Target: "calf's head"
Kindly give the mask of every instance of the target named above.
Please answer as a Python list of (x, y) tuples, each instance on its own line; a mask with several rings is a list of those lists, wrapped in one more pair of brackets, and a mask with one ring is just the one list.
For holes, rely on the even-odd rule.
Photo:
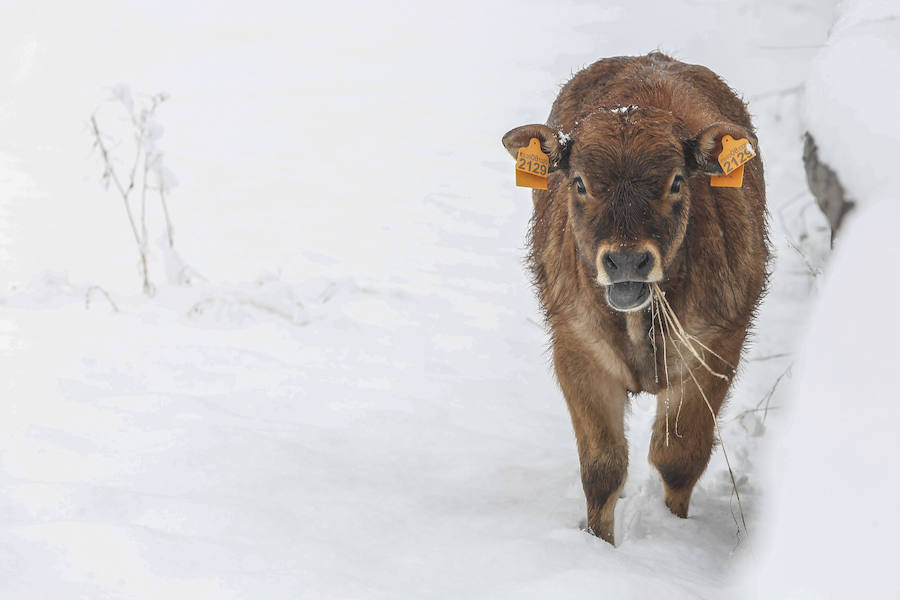
[(710, 124), (694, 135), (686, 136), (671, 113), (657, 108), (632, 106), (597, 109), (575, 125), (571, 132), (557, 132), (543, 125), (526, 125), (512, 130), (503, 137), (503, 144), (513, 156), (533, 138), (537, 138), (551, 162), (549, 187), (552, 202), (566, 203), (569, 223), (573, 231), (578, 253), (597, 284), (605, 288), (607, 302), (612, 309), (625, 312), (641, 310), (650, 303), (650, 283), (665, 280), (668, 269), (682, 248), (691, 212), (691, 186), (709, 185), (703, 174), (723, 174), (716, 158), (722, 149), (721, 138), (727, 134), (737, 139), (747, 137), (755, 147), (755, 138), (745, 129), (735, 124), (720, 122)]

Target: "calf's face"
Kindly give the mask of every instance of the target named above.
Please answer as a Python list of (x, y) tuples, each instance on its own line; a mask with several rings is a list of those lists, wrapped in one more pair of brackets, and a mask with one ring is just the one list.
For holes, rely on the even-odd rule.
[[(560, 173), (550, 181), (551, 202), (565, 202), (578, 253), (596, 283), (605, 289), (607, 303), (614, 310), (628, 312), (644, 309), (650, 303), (650, 283), (663, 281), (670, 266), (683, 245), (691, 210), (691, 177), (698, 173), (721, 174), (722, 170), (715, 158), (721, 150), (721, 139), (725, 134), (755, 140), (744, 128), (730, 123), (713, 123), (695, 136), (685, 139), (671, 113), (655, 108), (630, 106), (596, 110), (577, 123), (570, 133), (555, 132), (544, 125), (528, 125), (514, 129), (505, 135), (502, 142), (513, 155), (532, 138), (537, 138), (552, 162), (550, 171)], [(705, 176), (696, 185), (709, 185)]]

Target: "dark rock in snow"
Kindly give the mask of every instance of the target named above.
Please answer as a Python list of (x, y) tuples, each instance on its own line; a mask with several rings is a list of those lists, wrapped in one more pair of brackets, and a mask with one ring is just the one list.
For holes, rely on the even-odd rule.
[(853, 207), (855, 203), (847, 198), (845, 190), (836, 172), (828, 165), (819, 159), (817, 146), (812, 135), (808, 131), (804, 137), (803, 160), (809, 189), (815, 197), (818, 205), (826, 217), (831, 227), (831, 236), (833, 241), (845, 216)]

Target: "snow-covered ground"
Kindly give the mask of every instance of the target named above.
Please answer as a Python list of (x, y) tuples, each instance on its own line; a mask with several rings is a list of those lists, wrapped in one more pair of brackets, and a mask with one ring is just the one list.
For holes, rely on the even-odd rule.
[[(202, 2), (143, 5), (102, 1), (50, 6), (18, 1), (4, 7), (0, 30), (0, 374), (0, 597), (381, 598), (617, 597), (719, 598), (735, 596), (741, 562), (754, 561), (766, 478), (765, 455), (782, 416), (796, 348), (826, 256), (828, 235), (806, 189), (801, 158), (800, 90), (833, 19), (831, 3), (814, 0), (670, 3), (657, 0), (595, 6), (578, 2), (385, 6), (371, 4), (215, 6)], [(664, 508), (660, 483), (645, 459), (655, 400), (635, 397), (629, 422), (633, 456), (625, 496), (617, 506), (617, 549), (581, 531), (584, 503), (569, 416), (549, 366), (544, 333), (522, 261), (531, 194), (513, 186), (512, 164), (498, 140), (511, 126), (544, 120), (560, 85), (571, 73), (603, 56), (641, 54), (656, 48), (716, 70), (751, 103), (766, 166), (776, 269), (746, 361), (721, 424), (749, 520), (750, 542), (737, 534), (737, 506), (720, 452), (695, 490), (691, 518), (679, 521)], [(166, 284), (164, 253), (154, 244), (150, 270), (159, 292), (152, 300), (141, 297), (136, 252), (119, 197), (100, 186), (101, 165), (86, 122), (98, 103), (121, 81), (147, 94), (165, 90), (172, 98), (158, 110), (167, 162), (181, 183), (170, 196), (177, 252), (203, 277), (187, 288)], [(161, 213), (151, 204), (151, 240), (163, 236)]]
[(892, 312), (900, 287), (897, 276), (900, 252), (894, 242), (900, 215), (900, 173), (886, 164), (900, 143), (900, 122), (895, 115), (900, 104), (900, 71), (892, 67), (882, 73), (881, 65), (896, 65), (900, 58), (900, 2), (882, 0), (844, 0), (827, 42), (814, 60), (804, 93), (802, 119), (816, 138), (821, 157), (836, 171), (854, 206), (841, 228), (803, 344), (799, 346), (796, 377), (787, 400), (793, 410), (783, 425), (789, 434), (779, 438), (771, 451), (779, 457), (773, 470), (766, 522), (765, 551), (744, 585), (760, 598), (900, 598), (894, 546), (900, 530), (900, 472), (893, 464), (900, 445), (895, 429), (900, 409), (890, 375), (896, 370), (895, 347), (900, 325)]

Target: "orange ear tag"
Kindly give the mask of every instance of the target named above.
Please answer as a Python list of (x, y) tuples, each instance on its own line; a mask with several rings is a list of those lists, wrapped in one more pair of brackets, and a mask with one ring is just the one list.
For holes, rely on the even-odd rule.
[(744, 166), (742, 165), (727, 175), (710, 175), (710, 187), (725, 187), (740, 188), (742, 185)]
[(548, 190), (547, 179), (549, 171), (549, 156), (542, 152), (539, 140), (535, 138), (531, 138), (529, 145), (519, 149), (516, 161), (516, 186), (525, 187)]
[(711, 187), (742, 187), (744, 164), (756, 156), (752, 146), (745, 137), (735, 141), (729, 134), (722, 137), (723, 151), (719, 154), (718, 161), (725, 175), (711, 175), (710, 182)]

